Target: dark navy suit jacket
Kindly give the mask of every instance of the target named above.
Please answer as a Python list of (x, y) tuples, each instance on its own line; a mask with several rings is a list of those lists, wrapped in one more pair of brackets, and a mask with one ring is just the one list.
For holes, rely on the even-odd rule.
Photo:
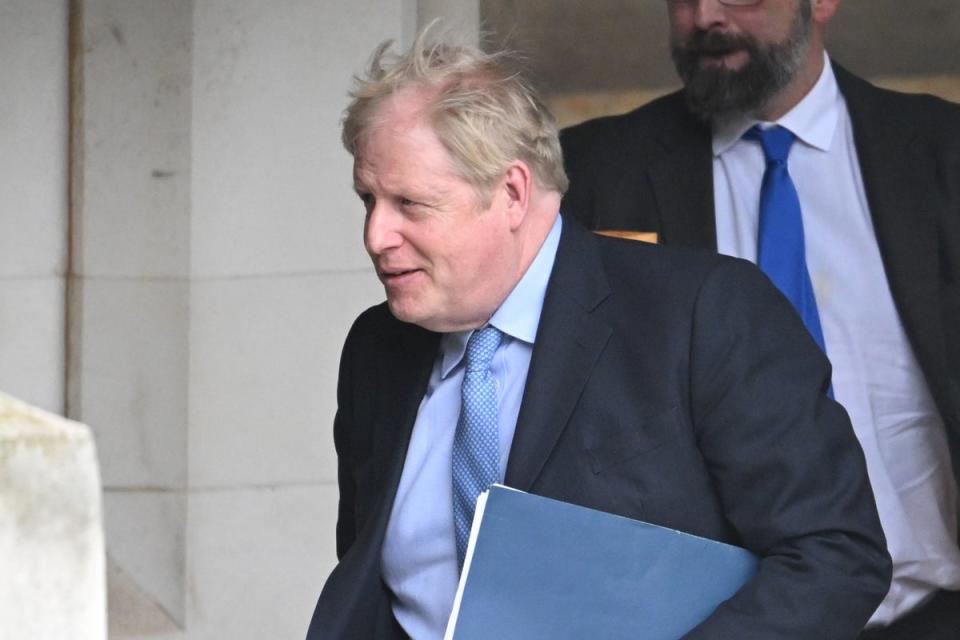
[[(505, 480), (519, 489), (744, 546), (762, 556), (759, 574), (688, 637), (695, 638), (855, 638), (886, 592), (891, 569), (860, 450), (844, 410), (825, 395), (830, 367), (785, 299), (752, 264), (714, 254), (597, 237), (566, 218), (544, 305)], [(381, 547), (413, 425), (438, 349), (439, 335), (396, 320), (382, 304), (360, 315), (350, 332), (342, 354), (334, 435), (339, 459), (340, 506), (337, 527), (338, 564), (320, 594), (308, 639), (398, 637), (380, 570)]]

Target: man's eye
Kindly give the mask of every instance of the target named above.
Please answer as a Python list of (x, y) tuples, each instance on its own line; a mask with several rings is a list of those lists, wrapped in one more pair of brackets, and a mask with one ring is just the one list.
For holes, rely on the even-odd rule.
[(415, 201), (411, 200), (407, 198), (401, 198), (400, 201), (401, 206), (407, 207), (412, 206), (419, 204)]
[(370, 209), (374, 202), (374, 198), (372, 194), (362, 192), (358, 192), (358, 196), (364, 205), (366, 209)]

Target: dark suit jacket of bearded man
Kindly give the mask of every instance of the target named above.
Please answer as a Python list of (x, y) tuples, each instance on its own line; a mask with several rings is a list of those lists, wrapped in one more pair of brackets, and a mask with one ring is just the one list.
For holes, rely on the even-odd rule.
[[(879, 89), (834, 63), (833, 68), (850, 115), (866, 195), (887, 278), (899, 315), (946, 428), (954, 469), (960, 470), (960, 106), (928, 95), (913, 95)], [(624, 115), (597, 119), (562, 131), (561, 141), (571, 185), (563, 201), (563, 210), (590, 228), (656, 232), (662, 244), (717, 250), (710, 126), (688, 113), (681, 90)]]
[[(693, 638), (855, 638), (888, 589), (890, 565), (860, 449), (844, 410), (825, 395), (830, 367), (783, 296), (748, 262), (718, 255), (595, 236), (566, 218), (548, 287), (504, 482), (511, 487), (747, 547), (762, 557), (759, 573), (688, 637)], [(337, 539), (338, 564), (321, 593), (307, 638), (400, 638), (380, 570), (382, 544), (415, 418), (438, 352), (440, 335), (397, 320), (383, 303), (361, 314), (350, 331), (342, 354), (334, 434), (338, 454), (340, 499)]]

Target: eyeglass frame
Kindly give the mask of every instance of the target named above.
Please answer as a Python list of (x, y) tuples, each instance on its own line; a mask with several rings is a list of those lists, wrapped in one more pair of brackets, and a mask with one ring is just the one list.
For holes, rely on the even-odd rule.
[[(739, 8), (756, 6), (762, 2), (762, 0), (718, 0), (721, 5), (728, 7)], [(698, 2), (701, 0), (666, 0), (667, 4), (681, 5), (682, 4), (693, 4)]]

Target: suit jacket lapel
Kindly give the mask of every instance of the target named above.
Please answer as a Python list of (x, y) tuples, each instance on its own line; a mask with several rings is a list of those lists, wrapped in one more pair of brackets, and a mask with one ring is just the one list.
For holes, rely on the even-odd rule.
[(539, 474), (566, 425), (597, 359), (611, 333), (611, 328), (593, 312), (609, 294), (609, 289), (595, 245), (595, 239), (571, 220), (565, 219), (560, 244), (544, 303), (505, 479), (506, 484), (522, 490), (529, 490)]
[[(379, 404), (378, 433), (373, 434), (373, 467), (379, 475), (373, 484), (381, 488), (371, 513), (369, 521), (376, 535), (382, 537), (392, 508), (416, 417), (426, 389), (439, 346), (439, 335), (412, 325), (403, 324), (401, 328), (400, 336), (395, 349), (385, 353), (380, 375), (378, 380), (376, 397), (371, 397), (370, 401)], [(381, 547), (377, 544), (377, 553)]]
[(898, 311), (919, 359), (929, 379), (936, 380), (946, 371), (938, 306), (939, 266), (935, 192), (931, 184), (936, 169), (932, 158), (917, 151), (915, 143), (918, 132), (916, 126), (885, 105), (881, 91), (834, 64), (835, 73), (849, 110), (866, 194), (888, 280)]
[(682, 93), (676, 93), (673, 98), (672, 119), (667, 122), (658, 135), (657, 144), (660, 155), (650, 165), (648, 175), (657, 204), (660, 217), (660, 228), (662, 243), (716, 250), (716, 228), (714, 215), (711, 134), (709, 126), (690, 115), (683, 103)]

